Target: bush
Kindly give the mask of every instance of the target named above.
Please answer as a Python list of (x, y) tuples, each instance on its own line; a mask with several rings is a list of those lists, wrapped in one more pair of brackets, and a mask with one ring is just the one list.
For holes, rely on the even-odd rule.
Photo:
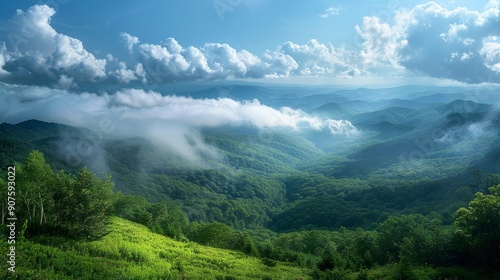
[(404, 259), (402, 259), (396, 267), (394, 271), (394, 273), (392, 279), (397, 280), (417, 280), (415, 273), (414, 274), (413, 269), (408, 261)]
[(263, 264), (269, 267), (275, 267), (277, 263), (277, 261), (267, 258), (264, 258), (261, 260)]
[(368, 279), (368, 274), (366, 270), (365, 269), (361, 269), (358, 274), (356, 278), (356, 280), (368, 280), (369, 278)]

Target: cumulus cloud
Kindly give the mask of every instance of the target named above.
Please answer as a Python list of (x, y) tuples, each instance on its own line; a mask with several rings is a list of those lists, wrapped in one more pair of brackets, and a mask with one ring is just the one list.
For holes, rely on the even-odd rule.
[[(130, 60), (122, 61), (110, 55), (105, 59), (98, 58), (86, 49), (80, 40), (57, 32), (50, 24), (56, 10), (44, 5), (35, 5), (24, 11), (18, 10), (7, 27), (6, 41), (0, 43), (0, 80), (9, 83), (42, 85), (62, 89), (76, 89), (87, 83), (150, 84), (172, 83), (178, 81), (198, 81), (232, 79), (248, 79), (294, 77), (346, 77), (377, 74), (383, 77), (411, 73), (438, 78), (450, 79), (467, 83), (500, 82), (499, 28), (500, 16), (497, 0), (491, 0), (482, 13), (464, 8), (449, 10), (433, 2), (415, 6), (412, 10), (398, 10), (390, 23), (373, 16), (364, 18), (362, 23), (355, 28), (361, 39), (360, 51), (339, 47), (313, 39), (301, 44), (289, 41), (258, 55), (243, 49), (239, 50), (225, 43), (206, 43), (200, 46), (184, 46), (174, 38), (170, 37), (159, 43), (145, 43), (135, 36), (122, 32), (121, 37), (130, 53)], [(319, 16), (328, 17), (338, 14), (342, 8), (332, 6)]]
[(273, 78), (294, 76), (325, 77), (353, 76), (361, 73), (357, 66), (357, 53), (343, 48), (335, 48), (330, 44), (323, 44), (313, 39), (303, 45), (287, 42), (273, 50), (266, 50), (260, 57), (245, 50), (237, 50), (227, 44), (215, 43), (206, 43), (203, 47), (199, 48), (193, 46), (183, 47), (173, 38), (168, 38), (160, 44), (141, 44), (138, 38), (123, 32), (122, 37), (132, 54), (139, 63), (144, 66), (148, 81), (157, 83), (184, 80), (209, 80), (233, 78)]
[(6, 48), (5, 43), (2, 43), (1, 47), (0, 48), (0, 78), (4, 75), (8, 74), (8, 72), (3, 69), (7, 60), (9, 60), (9, 56), (8, 56)]
[(492, 42), (488, 42), (490, 43), (484, 43), (482, 48), (480, 49), (479, 53), (483, 58), (484, 56), (485, 66), (487, 67), (491, 70), (497, 73), (500, 73), (500, 43)]
[(128, 83), (134, 80), (138, 79), (133, 70), (127, 68), (127, 66), (125, 62), (118, 62), (118, 67), (114, 72), (110, 72), (110, 75), (115, 77), (119, 82), (124, 83)]
[(297, 61), (298, 67), (294, 72), (298, 75), (303, 76), (348, 76), (359, 75), (360, 71), (357, 67), (357, 62), (358, 58), (356, 52), (348, 50), (344, 48), (335, 48), (330, 44), (322, 44), (313, 39), (303, 45), (296, 44), (289, 41), (279, 47), (280, 52), (293, 58)]
[[(106, 59), (96, 58), (93, 54), (84, 48), (83, 42), (77, 39), (57, 32), (51, 25), (51, 19), (55, 14), (55, 10), (47, 5), (35, 5), (24, 11), (20, 10), (12, 17), (7, 28), (7, 40), (0, 45), (0, 81), (11, 83), (48, 86), (61, 89), (77, 89), (81, 84), (90, 83), (121, 83), (126, 84), (136, 81), (147, 83), (142, 65), (136, 63), (134, 67), (129, 68), (126, 63), (115, 58), (110, 53)], [(129, 44), (129, 48), (139, 41), (136, 37), (125, 38)]]
[(113, 82), (117, 82), (121, 84), (128, 84), (135, 81), (138, 81), (144, 84), (148, 82), (147, 81), (143, 67), (141, 63), (137, 63), (134, 68), (129, 68), (125, 61), (119, 61), (109, 56), (108, 59), (108, 64), (112, 70), (108, 71), (107, 74), (108, 81)]
[(219, 43), (207, 43), (202, 47), (184, 47), (172, 37), (168, 38), (160, 44), (140, 43), (139, 38), (123, 32), (122, 37), (134, 58), (142, 65), (148, 81), (154, 83), (158, 83), (187, 80), (210, 80), (232, 78), (264, 78), (289, 76), (298, 66), (294, 58), (281, 52), (273, 51), (267, 51), (260, 57), (245, 50), (237, 50), (227, 44)]
[(134, 45), (138, 44), (139, 42), (139, 38), (131, 35), (127, 33), (122, 33), (121, 36), (122, 38), (127, 44), (129, 52), (132, 52)]
[(398, 63), (398, 57), (399, 59), (398, 50), (407, 42), (397, 39), (401, 37), (398, 27), (391, 27), (389, 24), (380, 22), (380, 19), (376, 17), (365, 17), (363, 20), (363, 27), (356, 26), (356, 30), (363, 40), (362, 48), (359, 54), (362, 64), (370, 68), (383, 66), (385, 65), (396, 68), (401, 68)]
[(209, 127), (230, 126), (251, 126), (261, 129), (281, 128), (299, 132), (305, 130), (326, 131), (331, 132), (332, 136), (343, 135), (350, 137), (358, 135), (359, 131), (347, 120), (339, 120), (323, 119), (309, 115), (303, 111), (285, 107), (277, 109), (262, 104), (257, 100), (241, 102), (226, 98), (216, 99), (198, 99), (176, 96), (163, 96), (157, 92), (138, 89), (123, 89), (114, 94), (102, 94), (86, 93), (76, 94), (63, 90), (59, 90), (43, 87), (12, 85), (0, 83), (0, 121), (15, 123), (29, 119), (36, 119), (95, 129), (100, 129), (103, 119), (112, 124), (114, 135), (124, 137), (143, 136), (191, 161), (197, 159), (200, 153), (215, 155), (213, 148), (203, 142), (198, 129)]
[(106, 78), (105, 70), (106, 64), (105, 59), (98, 59), (83, 47), (83, 43), (79, 40), (57, 32), (50, 25), (51, 17), (55, 14), (55, 10), (45, 5), (35, 5), (25, 11), (19, 10), (10, 22), (7, 48), (3, 47), (0, 63), (1, 68), (9, 74), (1, 76), (3, 80), (18, 83), (49, 85), (55, 84), (60, 85), (70, 79), (74, 81), (97, 81)]
[(417, 6), (411, 10), (402, 10), (395, 15), (392, 25), (382, 22), (376, 17), (365, 17), (362, 26), (356, 27), (358, 33), (364, 40), (360, 55), (365, 66), (386, 66), (395, 69), (404, 69), (431, 77), (451, 79), (467, 83), (500, 82), (500, 75), (498, 68), (499, 58), (497, 54), (498, 49), (496, 44), (487, 43), (488, 39), (495, 36), (499, 36), (500, 11), (494, 7), (481, 13), (463, 8), (451, 10), (444, 8), (433, 2)]

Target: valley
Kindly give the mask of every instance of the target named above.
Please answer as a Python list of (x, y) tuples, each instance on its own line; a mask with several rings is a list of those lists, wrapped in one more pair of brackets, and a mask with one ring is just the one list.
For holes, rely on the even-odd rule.
[[(488, 193), (488, 188), (500, 184), (498, 154), (500, 150), (499, 122), (500, 116), (494, 91), (455, 87), (409, 86), (393, 88), (359, 89), (342, 89), (264, 85), (208, 85), (206, 89), (159, 90), (165, 98), (173, 94), (190, 102), (230, 99), (241, 104), (241, 110), (273, 110), (294, 121), (292, 126), (261, 125), (258, 119), (250, 123), (205, 125), (179, 129), (182, 146), (164, 145), (169, 133), (122, 135), (100, 129), (36, 120), (0, 124), (0, 146), (2, 178), (10, 165), (27, 166), (33, 150), (38, 150), (53, 172), (54, 180), (63, 180), (62, 173), (72, 176), (85, 167), (102, 179), (109, 175), (114, 186), (107, 215), (111, 215), (111, 229), (105, 240), (122, 227), (117, 216), (146, 226), (150, 230), (182, 242), (235, 250), (266, 264), (272, 268), (252, 267), (254, 275), (225, 269), (223, 273), (207, 264), (193, 270), (191, 257), (166, 257), (170, 267), (161, 275), (151, 270), (144, 279), (196, 279), (195, 275), (228, 279), (386, 279), (407, 273), (416, 279), (440, 279), (450, 277), (461, 279), (480, 279), (486, 275), (471, 257), (485, 252), (466, 251), (467, 245), (457, 251), (460, 234), (457, 210), (475, 199), (476, 192)], [(49, 251), (67, 247), (55, 237), (66, 231), (57, 225), (36, 226), (28, 223), (26, 245)], [(33, 210), (45, 203), (45, 211), (57, 204), (54, 196), (57, 190), (50, 190), (45, 198), (33, 199)], [(107, 263), (115, 262), (109, 252), (98, 252), (93, 249), (87, 253)], [(114, 266), (120, 269), (122, 261), (139, 264), (144, 261), (124, 260), (123, 253)], [(82, 245), (68, 245), (77, 255), (86, 243)], [(493, 264), (499, 262), (493, 251), (486, 254)], [(62, 273), (54, 267), (52, 271), (41, 278)], [(77, 277), (66, 270), (63, 279)], [(154, 254), (144, 247), (140, 256)], [(25, 276), (37, 274), (36, 269), (30, 269)], [(387, 238), (394, 238), (394, 244), (384, 243)], [(186, 261), (185, 269), (174, 267)], [(499, 277), (493, 272), (486, 277)], [(416, 241), (426, 245), (419, 248)]]

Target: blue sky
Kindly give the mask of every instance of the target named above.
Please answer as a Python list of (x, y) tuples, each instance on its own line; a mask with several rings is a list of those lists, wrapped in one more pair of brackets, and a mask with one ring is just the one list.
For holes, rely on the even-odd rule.
[[(117, 41), (121, 32), (126, 32), (138, 37), (146, 42), (157, 43), (168, 37), (174, 37), (184, 45), (200, 46), (207, 42), (227, 43), (236, 48), (259, 53), (288, 41), (304, 43), (311, 39), (317, 39), (321, 42), (331, 42), (336, 45), (354, 45), (358, 42), (355, 26), (361, 24), (364, 16), (379, 16), (383, 18), (401, 8), (411, 9), (418, 4), (426, 3), (429, 1), (396, 1), (392, 0), (382, 1), (378, 0), (358, 1), (322, 1), (252, 0), (202, 0), (166, 1), (156, 0), (134, 1), (120, 1), (119, 5), (113, 1), (103, 1), (91, 0), (87, 1), (54, 0), (46, 2), (58, 11), (52, 20), (53, 27), (60, 32), (80, 39), (93, 51), (107, 50), (118, 51), (119, 45)], [(44, 3), (44, 1), (10, 1), (2, 4), (1, 18), (6, 21), (13, 16), (18, 8), (24, 10), (35, 4)], [(488, 1), (449, 1), (434, 1), (447, 9), (466, 7), (472, 10), (483, 11)], [(321, 17), (330, 7), (339, 11), (325, 18)]]
[[(305, 79), (351, 83), (355, 81), (394, 79), (410, 80), (429, 79), (463, 83), (500, 82), (500, 45), (496, 36), (500, 36), (498, 0), (482, 1), (396, 1), (325, 1), (246, 0), (120, 1), (89, 1), (52, 0), (48, 1), (5, 2), (0, 13), (0, 41), (5, 43), (0, 59), (0, 80), (9, 83), (32, 84), (65, 88), (80, 88), (87, 84), (169, 83), (183, 81), (225, 80), (229, 79), (287, 81)], [(29, 23), (34, 17), (38, 20), (35, 27), (37, 35), (28, 38), (21, 34), (34, 25)], [(45, 51), (39, 51), (38, 46), (45, 46)], [(482, 19), (486, 24), (477, 24)], [(21, 15), (16, 15), (19, 8)]]

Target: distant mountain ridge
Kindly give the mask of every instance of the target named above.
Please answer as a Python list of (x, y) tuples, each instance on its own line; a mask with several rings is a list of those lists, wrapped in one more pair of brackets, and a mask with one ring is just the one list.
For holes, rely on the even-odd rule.
[[(16, 124), (0, 123), (0, 150), (2, 168), (24, 159), (32, 149), (41, 150), (54, 169), (75, 172), (84, 165), (99, 173), (104, 170), (113, 175), (117, 190), (143, 196), (152, 201), (166, 200), (183, 208), (191, 220), (225, 222), (238, 228), (267, 225), (271, 220), (281, 230), (308, 226), (302, 221), (282, 223), (276, 220), (301, 209), (294, 206), (305, 206), (334, 201), (346, 209), (359, 209), (343, 219), (316, 219), (313, 226), (367, 226), (388, 213), (400, 213), (408, 201), (423, 209), (446, 212), (430, 205), (434, 201), (443, 202), (459, 187), (472, 182), (470, 173), (477, 168), (491, 172), (500, 172), (496, 159), (500, 150), (500, 114), (494, 105), (458, 98), (446, 103), (432, 102), (433, 92), (426, 88), (417, 88), (415, 96), (405, 95), (411, 87), (398, 89), (364, 89), (354, 94), (356, 89), (339, 91), (323, 89), (312, 89), (303, 92), (292, 87), (282, 88), (277, 87), (225, 85), (182, 93), (193, 98), (229, 98), (240, 101), (258, 99), (262, 104), (276, 108), (287, 106), (307, 114), (321, 122), (321, 128), (263, 129), (247, 125), (230, 125), (199, 129), (202, 140), (217, 156), (209, 156), (197, 149), (196, 156), (201, 163), (196, 165), (169, 150), (159, 149), (144, 138), (103, 139), (94, 146), (84, 146), (89, 130), (60, 124), (31, 120)], [(297, 174), (313, 178), (293, 190), (287, 185)], [(366, 205), (356, 197), (369, 196), (372, 189), (379, 197)], [(89, 153), (68, 163), (68, 157), (85, 148), (90, 148)], [(357, 133), (343, 134), (341, 125), (350, 121)], [(385, 208), (374, 214), (369, 208), (380, 202)], [(428, 191), (435, 195), (432, 201), (420, 201)], [(429, 95), (429, 104), (410, 99)], [(344, 212), (332, 206), (322, 217), (327, 217), (330, 210), (339, 215)], [(394, 192), (385, 192), (386, 188), (405, 188)], [(393, 202), (401, 195), (405, 196), (404, 202)], [(370, 94), (372, 99), (358, 99), (364, 94)], [(451, 90), (442, 94), (458, 97)], [(229, 211), (216, 209), (238, 209)]]

